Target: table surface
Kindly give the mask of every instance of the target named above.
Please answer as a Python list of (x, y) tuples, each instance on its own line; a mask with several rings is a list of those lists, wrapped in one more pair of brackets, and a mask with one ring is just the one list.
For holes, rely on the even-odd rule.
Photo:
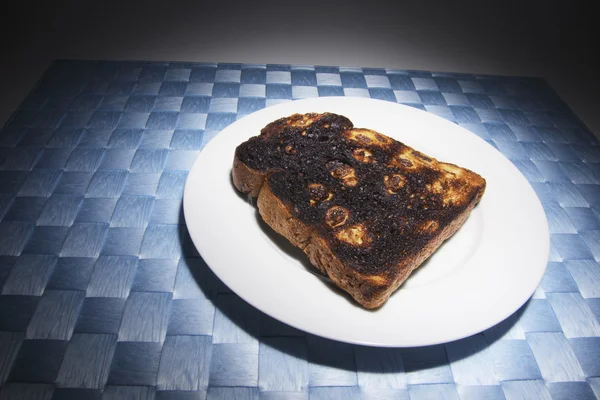
[[(87, 61), (56, 61), (0, 133), (0, 399), (231, 399), (427, 399), (431, 398), (466, 399), (593, 398), (600, 395), (600, 238), (600, 143), (542, 79), (409, 71), (316, 66)], [(364, 96), (406, 104), (439, 115), (470, 130), (497, 148), (520, 169), (537, 193), (545, 209), (551, 233), (551, 253), (546, 272), (532, 299), (506, 321), (477, 335), (444, 345), (405, 349), (384, 349), (345, 344), (320, 338), (282, 324), (244, 302), (216, 278), (191, 244), (181, 209), (183, 189), (189, 168), (208, 141), (236, 119), (275, 103), (316, 96)]]

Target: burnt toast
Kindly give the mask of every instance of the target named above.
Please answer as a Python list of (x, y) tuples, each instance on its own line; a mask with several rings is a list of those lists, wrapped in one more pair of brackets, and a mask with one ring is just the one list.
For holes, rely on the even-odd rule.
[(349, 118), (331, 113), (309, 113), (292, 115), (267, 124), (261, 132), (236, 148), (232, 172), (233, 183), (238, 190), (255, 198), (260, 215), (267, 224), (304, 252), (316, 268), (331, 279), (334, 284), (351, 295), (362, 306), (369, 309), (380, 307), (414, 270), (461, 227), (485, 191), (486, 182), (480, 175), (467, 169), (439, 161), (387, 136), (369, 129), (355, 128)]

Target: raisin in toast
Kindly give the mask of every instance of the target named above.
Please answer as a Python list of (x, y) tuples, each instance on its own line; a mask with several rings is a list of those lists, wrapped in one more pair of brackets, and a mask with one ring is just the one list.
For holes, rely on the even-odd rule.
[(467, 169), (435, 160), (393, 139), (372, 130), (357, 128), (346, 117), (330, 113), (297, 114), (272, 122), (262, 129), (261, 133), (238, 146), (235, 153), (232, 175), (236, 189), (257, 199), (258, 210), (265, 222), (306, 254), (314, 266), (366, 308), (376, 308), (382, 305), (419, 265), (460, 228), (484, 193), (486, 182), (481, 176)]

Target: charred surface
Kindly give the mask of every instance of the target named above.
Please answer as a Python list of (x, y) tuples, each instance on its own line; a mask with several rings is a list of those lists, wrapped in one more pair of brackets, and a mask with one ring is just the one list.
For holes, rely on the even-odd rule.
[(328, 242), (333, 253), (343, 262), (362, 274), (383, 275), (404, 258), (418, 253), (429, 241), (462, 212), (483, 187), (474, 187), (461, 178), (461, 169), (453, 166), (444, 169), (437, 161), (399, 142), (370, 130), (355, 128), (347, 118), (333, 114), (304, 114), (278, 120), (266, 126), (259, 135), (240, 145), (236, 151), (237, 158), (251, 168), (269, 173), (267, 179), (274, 194), (286, 204), (295, 217), (318, 231)]

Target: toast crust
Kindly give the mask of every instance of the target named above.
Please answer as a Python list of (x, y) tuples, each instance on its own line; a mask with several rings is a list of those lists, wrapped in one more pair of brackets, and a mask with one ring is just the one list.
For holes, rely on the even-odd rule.
[(436, 160), (380, 133), (367, 129), (355, 128), (347, 118), (330, 113), (320, 114), (297, 114), (272, 122), (262, 129), (261, 133), (236, 148), (232, 172), (233, 183), (238, 190), (257, 199), (258, 211), (265, 222), (294, 245), (302, 249), (314, 266), (366, 308), (379, 308), (414, 270), (462, 226), (485, 191), (486, 181), (470, 170)]
[(253, 169), (247, 166), (245, 163), (238, 159), (237, 155), (236, 155), (233, 162), (232, 175), (233, 183), (237, 190), (252, 197), (257, 197), (267, 174), (266, 172)]
[(315, 230), (293, 216), (289, 205), (284, 204), (272, 191), (267, 181), (261, 188), (258, 195), (257, 204), (259, 212), (264, 221), (278, 233), (285, 237), (295, 246), (301, 249), (308, 257), (310, 261), (320, 272), (329, 277), (334, 284), (348, 293), (360, 304), (365, 308), (372, 309), (382, 306), (392, 293), (397, 290), (413, 271), (429, 257), (464, 224), (481, 195), (451, 223), (445, 227), (441, 233), (428, 242), (424, 248), (416, 256), (406, 259), (392, 267), (391, 280), (379, 275), (367, 275), (350, 268), (345, 264), (331, 251), (327, 241)]

